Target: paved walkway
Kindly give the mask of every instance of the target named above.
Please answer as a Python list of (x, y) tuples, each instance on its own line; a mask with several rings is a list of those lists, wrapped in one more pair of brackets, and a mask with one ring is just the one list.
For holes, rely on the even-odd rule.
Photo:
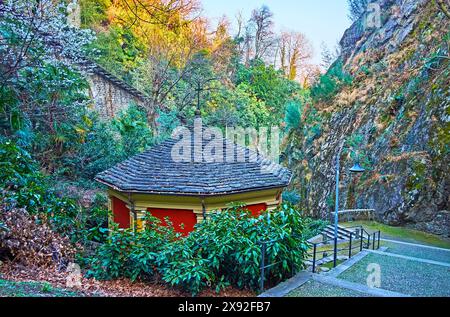
[[(424, 263), (438, 265), (446, 267), (450, 267), (450, 263), (392, 253), (390, 253), (388, 247), (382, 247), (378, 250), (364, 250), (328, 272), (320, 274), (315, 274), (305, 271), (301, 272), (289, 280), (271, 289), (260, 295), (260, 297), (280, 297), (285, 296), (294, 291), (309, 281), (314, 281), (321, 284), (328, 285), (357, 292), (363, 295), (382, 297), (409, 297), (410, 295), (405, 294), (384, 289), (375, 288), (371, 288), (365, 285), (344, 280), (339, 278), (340, 275), (359, 262), (371, 253), (393, 258), (404, 259)], [(431, 246), (386, 239), (381, 239), (384, 241), (413, 247), (424, 248), (439, 251), (450, 252), (450, 250)]]
[(438, 265), (449, 267), (450, 267), (450, 263), (436, 261), (425, 259), (397, 254), (382, 251), (372, 250), (366, 250), (367, 252), (387, 256), (405, 259), (414, 261), (419, 262)]
[[(360, 261), (366, 256), (369, 254), (368, 250), (363, 250), (356, 255), (344, 262), (328, 272), (322, 274), (328, 276), (332, 277), (336, 277), (344, 272)], [(380, 247), (380, 250), (384, 251), (388, 248), (384, 247)]]
[(409, 246), (418, 247), (435, 250), (442, 251), (450, 252), (450, 249), (442, 248), (431, 246), (420, 244), (405, 242), (396, 240), (384, 239), (380, 239), (381, 241), (393, 243), (405, 245)]
[(283, 297), (304, 284), (311, 279), (313, 273), (305, 271), (302, 271), (292, 278), (261, 294), (257, 297)]

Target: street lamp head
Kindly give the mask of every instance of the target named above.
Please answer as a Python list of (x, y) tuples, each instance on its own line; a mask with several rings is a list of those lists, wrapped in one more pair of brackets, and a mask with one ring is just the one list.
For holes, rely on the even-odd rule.
[(356, 162), (354, 166), (351, 169), (350, 167), (350, 172), (355, 173), (361, 173), (365, 172), (365, 169), (364, 168), (360, 166), (359, 162)]

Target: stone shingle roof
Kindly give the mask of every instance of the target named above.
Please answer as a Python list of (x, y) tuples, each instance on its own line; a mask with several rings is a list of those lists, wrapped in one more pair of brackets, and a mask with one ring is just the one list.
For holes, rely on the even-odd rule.
[[(191, 145), (191, 162), (187, 163), (174, 161), (171, 155), (173, 146), (178, 142), (172, 138), (97, 175), (96, 180), (118, 191), (130, 193), (144, 193), (166, 195), (179, 195), (206, 196), (221, 195), (284, 187), (290, 183), (291, 177), (291, 172), (285, 168), (268, 160), (248, 149), (235, 144), (226, 139), (220, 139), (218, 144), (223, 144), (223, 162), (208, 163), (204, 162), (193, 162), (194, 149)], [(238, 154), (246, 160), (237, 161)], [(204, 146), (210, 141), (203, 141)]]

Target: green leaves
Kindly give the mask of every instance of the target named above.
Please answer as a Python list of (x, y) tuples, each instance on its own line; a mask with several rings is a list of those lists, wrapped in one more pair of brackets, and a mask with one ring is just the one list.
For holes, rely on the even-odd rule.
[[(299, 212), (286, 204), (277, 210), (265, 213), (258, 218), (251, 217), (249, 212), (244, 210), (238, 205), (229, 208), (212, 214), (208, 220), (197, 225), (195, 230), (186, 238), (168, 246), (161, 255), (160, 265), (159, 269), (165, 280), (194, 294), (198, 294), (205, 286), (211, 283), (218, 289), (231, 285), (242, 288), (256, 289), (259, 284), (260, 272), (261, 250), (259, 242), (263, 240), (272, 240), (277, 241), (267, 247), (266, 264), (279, 262), (271, 268), (270, 274), (274, 281), (279, 281), (289, 276), (293, 267), (297, 269), (302, 268), (306, 249), (304, 240), (302, 235), (303, 223)], [(186, 269), (192, 274), (183, 274)], [(203, 280), (198, 279), (203, 276)]]
[(97, 174), (130, 157), (143, 151), (153, 143), (153, 137), (151, 129), (146, 120), (146, 113), (133, 104), (128, 109), (122, 112), (111, 122), (102, 121), (96, 114), (91, 113), (82, 117), (78, 124), (75, 128), (77, 132), (79, 141), (71, 145), (71, 151), (64, 156), (61, 164), (64, 168), (66, 174), (87, 179), (91, 179)]
[(0, 223), (0, 232), (7, 232), (9, 230), (6, 224), (5, 224), (1, 222)]
[(112, 279), (120, 277), (128, 277), (133, 280), (153, 278), (157, 273), (167, 283), (196, 295), (204, 289), (211, 287), (218, 291), (230, 285), (242, 288), (257, 289), (260, 277), (261, 253), (260, 241), (275, 241), (267, 245), (266, 264), (276, 263), (270, 270), (270, 281), (277, 282), (290, 277), (293, 267), (296, 271), (302, 268), (307, 249), (307, 244), (302, 233), (305, 228), (304, 221), (297, 210), (286, 203), (274, 211), (264, 213), (258, 218), (254, 218), (237, 203), (233, 207), (213, 213), (207, 221), (197, 224), (196, 230), (187, 237), (183, 238), (176, 234), (171, 227), (160, 227), (157, 219), (148, 214), (146, 230), (135, 233), (129, 230), (119, 231), (113, 230), (110, 235), (108, 241), (101, 246), (90, 260), (89, 275), (98, 279)]
[(152, 143), (152, 133), (149, 126), (144, 112), (135, 105), (131, 105), (126, 111), (124, 111), (113, 121), (113, 125), (120, 134), (122, 138), (122, 145), (125, 157), (127, 158), (133, 155), (143, 151)]
[(286, 128), (287, 130), (294, 129), (300, 129), (301, 127), (301, 114), (302, 110), (300, 104), (296, 102), (289, 102), (286, 107), (285, 118)]
[(249, 66), (239, 65), (237, 73), (236, 86), (245, 85), (246, 89), (251, 95), (255, 96), (257, 101), (263, 104), (266, 113), (270, 114), (265, 120), (265, 122), (261, 122), (260, 126), (276, 125), (280, 124), (284, 114), (285, 106), (289, 101), (297, 99), (302, 89), (299, 84), (284, 77), (283, 73), (272, 66), (267, 66), (261, 61), (256, 60)]
[(104, 280), (113, 279), (121, 277), (127, 277), (134, 281), (138, 279), (148, 279), (154, 276), (156, 269), (161, 264), (161, 258), (160, 254), (167, 245), (179, 238), (179, 235), (174, 232), (173, 227), (169, 226), (160, 227), (160, 220), (148, 214), (146, 217), (146, 229), (136, 233), (131, 230), (120, 230), (117, 228), (110, 230), (107, 241), (98, 248), (95, 254), (87, 259), (89, 269), (88, 276)]
[(311, 95), (315, 101), (324, 101), (330, 99), (336, 95), (344, 86), (348, 86), (352, 83), (353, 79), (351, 75), (344, 71), (342, 61), (338, 60), (331, 66), (327, 73), (320, 76), (319, 80), (311, 89)]
[(26, 208), (28, 213), (35, 215), (39, 215), (42, 220), (48, 222), (52, 229), (70, 238), (74, 242), (81, 242), (90, 239), (101, 242), (105, 234), (100, 231), (106, 222), (107, 214), (105, 210), (100, 206), (96, 206), (91, 210), (84, 210), (78, 205), (74, 199), (59, 196), (50, 186), (50, 179), (39, 172), (38, 164), (30, 157), (29, 153), (10, 140), (0, 139), (0, 181), (1, 199), (7, 201), (12, 205), (22, 208)]

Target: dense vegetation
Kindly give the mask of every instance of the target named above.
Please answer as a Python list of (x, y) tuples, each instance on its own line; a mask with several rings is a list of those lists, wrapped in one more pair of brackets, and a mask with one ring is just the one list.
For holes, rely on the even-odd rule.
[[(128, 1), (81, 1), (81, 29), (68, 26), (65, 1), (58, 6), (47, 0), (34, 2), (22, 1), (7, 1), (2, 5), (1, 44), (0, 128), (3, 134), (31, 153), (45, 171), (62, 178), (91, 180), (96, 173), (167, 137), (175, 126), (181, 123), (189, 123), (197, 106), (197, 95), (200, 88), (200, 106), (204, 120), (210, 125), (227, 126), (259, 127), (284, 124), (283, 119), (287, 105), (303, 103), (308, 97), (307, 84), (312, 82), (311, 71), (307, 60), (311, 56), (310, 45), (302, 33), (289, 33), (275, 34), (272, 14), (266, 6), (253, 11), (250, 21), (238, 21), (242, 29), (236, 34), (230, 35), (229, 21), (223, 20), (209, 33), (206, 18), (199, 18), (199, 4), (193, 0), (185, 2), (149, 0), (141, 2), (131, 12)], [(92, 102), (86, 92), (89, 85), (78, 66), (87, 58), (94, 60), (108, 71), (145, 93), (159, 112), (157, 130), (152, 131), (152, 123), (146, 120), (153, 109), (131, 107), (129, 111), (110, 121), (101, 119), (92, 109)]]
[(134, 234), (130, 231), (114, 231), (93, 257), (89, 264), (90, 268), (89, 274), (99, 279), (110, 279), (124, 276), (133, 279), (151, 280), (160, 275), (165, 282), (188, 291), (195, 295), (204, 288), (212, 287), (218, 291), (228, 286), (258, 290), (260, 278), (261, 252), (260, 241), (276, 241), (267, 245), (266, 263), (277, 263), (270, 269), (270, 279), (272, 283), (282, 280), (292, 275), (292, 270), (298, 271), (304, 267), (304, 260), (308, 246), (305, 240), (306, 224), (300, 212), (285, 204), (276, 210), (264, 213), (258, 218), (251, 217), (249, 212), (237, 206), (212, 214), (208, 220), (197, 225), (196, 230), (187, 237), (182, 239), (170, 228), (159, 226), (160, 221), (149, 214), (147, 218), (147, 227), (141, 232)]
[[(6, 249), (16, 260), (28, 265), (50, 265), (53, 261), (42, 250), (58, 255), (55, 263), (61, 268), (76, 258), (87, 269), (87, 275), (100, 280), (127, 277), (133, 280), (153, 280), (159, 277), (171, 285), (196, 294), (205, 288), (213, 286), (217, 291), (231, 285), (236, 287), (256, 290), (260, 279), (259, 271), (261, 258), (260, 241), (276, 241), (267, 248), (266, 263), (278, 263), (270, 269), (271, 282), (282, 280), (303, 267), (308, 245), (305, 240), (314, 235), (322, 224), (305, 219), (300, 212), (286, 203), (277, 210), (264, 213), (258, 218), (251, 217), (249, 212), (238, 205), (212, 215), (209, 220), (197, 225), (195, 231), (184, 239), (176, 233), (167, 218), (168, 226), (161, 226), (161, 221), (147, 214), (145, 230), (138, 232), (131, 230), (106, 229), (106, 212), (101, 206), (101, 202), (85, 209), (76, 204), (74, 199), (59, 196), (48, 186), (49, 178), (36, 171), (36, 164), (25, 151), (9, 141), (1, 143), (0, 154), (2, 162), (0, 224), (0, 249)], [(94, 253), (85, 252), (92, 242), (102, 242)]]
[[(25, 265), (51, 266), (54, 262), (59, 271), (76, 258), (90, 276), (100, 279), (126, 278), (144, 280), (160, 278), (168, 284), (196, 294), (205, 288), (212, 287), (219, 290), (230, 285), (240, 288), (256, 289), (258, 285), (261, 250), (258, 242), (265, 239), (278, 240), (268, 250), (267, 261), (281, 261), (270, 272), (272, 282), (282, 280), (303, 267), (308, 238), (323, 224), (304, 219), (295, 208), (284, 205), (278, 210), (254, 219), (237, 206), (213, 215), (209, 221), (199, 224), (197, 230), (187, 238), (182, 238), (170, 227), (160, 227), (157, 218), (148, 215), (146, 230), (137, 233), (107, 229), (106, 199), (93, 181), (94, 175), (166, 138), (177, 125), (191, 121), (198, 105), (206, 122), (220, 127), (231, 126), (256, 127), (283, 125), (286, 108), (293, 107), (302, 108), (309, 100), (308, 85), (312, 82), (311, 71), (307, 61), (311, 54), (310, 46), (303, 33), (274, 33), (273, 16), (267, 7), (255, 9), (249, 21), (238, 20), (241, 30), (231, 36), (228, 22), (223, 20), (209, 33), (206, 18), (199, 17), (199, 4), (195, 1), (171, 1), (147, 0), (132, 8), (127, 1), (81, 1), (81, 29), (67, 24), (67, 2), (41, 1), (5, 1), (0, 4), (0, 111), (0, 160), (1, 164), (0, 255), (2, 259), (13, 258)], [(91, 59), (119, 78), (146, 94), (158, 112), (158, 124), (149, 121), (149, 109), (134, 104), (114, 118), (105, 119), (93, 109), (87, 90), (89, 84), (80, 65), (84, 65), (86, 59)], [(93, 190), (97, 193), (86, 203), (83, 192)], [(293, 204), (298, 203), (298, 193), (292, 192)], [(34, 233), (36, 238), (30, 244), (29, 239)], [(43, 251), (54, 254), (50, 259)], [(102, 245), (92, 251), (97, 242)]]
[[(158, 280), (196, 295), (205, 288), (222, 289), (230, 285), (238, 288), (257, 289), (261, 256), (260, 240), (277, 240), (267, 250), (267, 261), (277, 263), (270, 271), (270, 282), (277, 283), (303, 267), (308, 238), (316, 234), (326, 223), (305, 218), (298, 206), (311, 210), (311, 196), (322, 194), (321, 201), (333, 202), (333, 197), (323, 190), (325, 181), (319, 183), (312, 194), (311, 182), (330, 173), (323, 170), (323, 156), (314, 154), (331, 148), (327, 163), (334, 162), (338, 133), (344, 134), (345, 155), (361, 162), (369, 171), (377, 158), (369, 153), (368, 140), (375, 144), (384, 137), (383, 130), (393, 123), (418, 116), (406, 107), (420, 83), (412, 81), (395, 88), (398, 93), (389, 97), (387, 111), (377, 116), (377, 125), (369, 129), (357, 126), (366, 119), (359, 119), (348, 126), (357, 127), (342, 133), (346, 117), (359, 118), (355, 114), (367, 101), (368, 96), (347, 92), (362, 91), (369, 95), (378, 89), (371, 80), (375, 72), (396, 66), (402, 70), (411, 65), (400, 59), (413, 58), (418, 45), (409, 44), (412, 48), (402, 56), (381, 62), (376, 52), (367, 53), (353, 68), (338, 54), (326, 54), (327, 71), (323, 73), (309, 63), (311, 48), (306, 36), (296, 32), (275, 33), (273, 15), (266, 6), (254, 10), (249, 21), (237, 18), (237, 31), (232, 33), (229, 20), (224, 19), (214, 26), (200, 14), (200, 4), (195, 0), (118, 0), (81, 0), (81, 29), (67, 24), (67, 0), (57, 5), (53, 0), (16, 1), (0, 1), (0, 168), (0, 257), (4, 256), (2, 249), (8, 249), (6, 256), (31, 265), (32, 254), (41, 252), (32, 244), (27, 244), (31, 231), (41, 232), (34, 244), (47, 244), (50, 237), (62, 247), (48, 251), (57, 254), (59, 266), (63, 267), (76, 256), (88, 276), (106, 280), (124, 277), (141, 281)], [(212, 215), (210, 219), (197, 225), (195, 232), (184, 238), (176, 234), (171, 226), (163, 227), (149, 213), (145, 230), (136, 233), (130, 230), (107, 229), (106, 199), (93, 180), (94, 175), (167, 138), (178, 124), (190, 124), (198, 106), (207, 124), (223, 127), (230, 126), (255, 127), (281, 126), (284, 136), (284, 151), (281, 156), (284, 163), (295, 167), (297, 177), (295, 187), (283, 193), (284, 204), (277, 210), (252, 218), (238, 205)], [(87, 60), (93, 60), (108, 71), (145, 94), (152, 101), (147, 105), (132, 104), (114, 118), (106, 119), (92, 108), (93, 101), (87, 93), (88, 83), (80, 66)], [(440, 48), (427, 57), (417, 80), (425, 81), (430, 73), (448, 67), (448, 36), (424, 25), (417, 30), (426, 45), (435, 38)], [(420, 191), (425, 183), (424, 161), (413, 161), (414, 177), (405, 182), (411, 190)], [(448, 154), (444, 128), (438, 127), (435, 148), (440, 160)], [(351, 19), (357, 21), (365, 12), (367, 0), (350, 0)], [(437, 91), (448, 83), (448, 71), (440, 75), (430, 90)], [(389, 142), (401, 158), (399, 142), (392, 138)], [(88, 203), (83, 202), (82, 192), (93, 189)], [(158, 113), (157, 125), (149, 119), (154, 107)], [(359, 183), (372, 181), (367, 178), (355, 179), (351, 193)], [(348, 105), (356, 109), (347, 117), (345, 109)], [(312, 165), (316, 157), (321, 157), (319, 166)], [(353, 204), (355, 199), (349, 193), (347, 199)], [(16, 222), (25, 223), (19, 231)], [(437, 0), (444, 13), (446, 6)], [(326, 204), (321, 203), (321, 211), (326, 211)], [(384, 175), (387, 183), (393, 175)], [(44, 261), (38, 256), (37, 265)]]

